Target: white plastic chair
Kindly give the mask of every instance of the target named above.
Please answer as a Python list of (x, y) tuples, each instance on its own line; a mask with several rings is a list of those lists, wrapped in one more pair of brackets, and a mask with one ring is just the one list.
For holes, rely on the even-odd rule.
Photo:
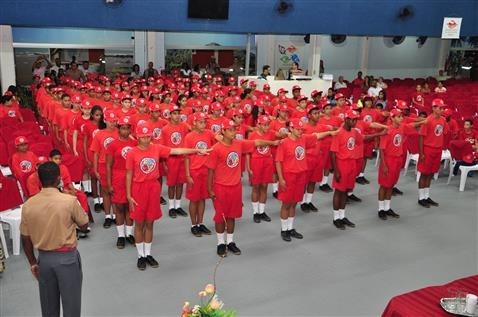
[(9, 225), (10, 233), (10, 237), (13, 242), (13, 255), (20, 255), (20, 232), (21, 212), (22, 206), (18, 207), (7, 211), (0, 212), (0, 222), (3, 222)]
[[(469, 172), (474, 171), (478, 171), (478, 164), (470, 166), (460, 166), (460, 176), (459, 191), (464, 191), (468, 175)], [(453, 169), (456, 163), (456, 161), (455, 160), (451, 160), (450, 167), (450, 173), (448, 178), (447, 185), (450, 183), (451, 179), (454, 175), (453, 174)]]
[(407, 156), (405, 164), (404, 171), (403, 175), (405, 176), (407, 174), (408, 168), (410, 164), (410, 163), (412, 160), (415, 164), (415, 170), (416, 172), (416, 167), (418, 163), (419, 156), (418, 152), (417, 154), (413, 154), (409, 152), (407, 152)]
[(2, 246), (2, 248), (4, 252), (5, 258), (8, 258), (9, 256), (9, 255), (6, 243), (6, 239), (4, 233), (2, 224), (0, 222), (0, 242)]

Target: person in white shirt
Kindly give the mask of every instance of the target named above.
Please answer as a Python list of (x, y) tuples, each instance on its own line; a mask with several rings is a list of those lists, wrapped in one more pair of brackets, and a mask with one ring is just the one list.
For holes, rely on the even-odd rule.
[(384, 82), (384, 78), (383, 77), (379, 77), (377, 84), (377, 87), (381, 88), (383, 90), (388, 88), (388, 85)]
[(89, 67), (89, 61), (83, 61), (82, 65), (79, 67), (80, 71), (82, 71), (85, 77), (86, 77), (88, 73), (94, 73), (94, 71), (92, 71)]
[(190, 68), (188, 63), (184, 62), (184, 64), (183, 62), (180, 70), (180, 73), (182, 77), (189, 77), (191, 74), (191, 68)]
[(54, 63), (55, 63), (50, 69), (50, 71), (55, 71), (56, 74), (58, 74), (60, 69), (66, 70), (65, 69), (65, 68), (62, 64), (61, 66), (61, 62), (60, 57), (59, 59), (58, 57), (54, 59)]
[(343, 76), (339, 76), (338, 80), (335, 84), (334, 86), (334, 90), (338, 91), (336, 90), (340, 89), (347, 88), (347, 85), (345, 81), (344, 83), (344, 79)]
[(375, 97), (374, 98), (378, 96), (380, 91), (383, 89), (377, 86), (377, 80), (375, 79), (373, 79), (371, 83), (371, 85), (367, 92), (369, 96)]
[[(38, 76), (41, 80), (45, 77), (45, 73), (47, 69), (51, 67), (51, 64), (48, 59), (45, 58), (45, 56), (38, 56), (32, 66), (32, 76)], [(43, 62), (47, 62), (45, 66)]]
[(442, 82), (440, 82), (442, 81), (438, 82), (438, 86), (436, 87), (434, 91), (436, 92), (434, 93), (446, 93), (447, 90), (446, 87), (444, 87)]

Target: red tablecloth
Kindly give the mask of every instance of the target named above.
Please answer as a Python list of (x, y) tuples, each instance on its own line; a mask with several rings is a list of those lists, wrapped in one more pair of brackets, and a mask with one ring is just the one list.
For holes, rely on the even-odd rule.
[(399, 317), (422, 316), (452, 316), (444, 311), (440, 305), (440, 299), (446, 297), (451, 297), (450, 290), (453, 289), (458, 289), (468, 293), (478, 294), (478, 275), (474, 275), (469, 277), (457, 280), (444, 285), (428, 287), (400, 295), (392, 298), (382, 314), (382, 317)]

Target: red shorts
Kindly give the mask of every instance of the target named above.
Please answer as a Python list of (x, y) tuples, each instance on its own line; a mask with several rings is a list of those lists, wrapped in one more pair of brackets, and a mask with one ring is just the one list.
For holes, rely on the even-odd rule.
[(326, 170), (324, 171), (330, 170), (332, 166), (330, 156), (330, 147), (326, 147), (328, 148), (321, 148), (320, 160), (321, 159), (323, 163), (323, 170)]
[(273, 176), (275, 171), (274, 168), (274, 163), (271, 157), (259, 157), (257, 158), (251, 158), (250, 162), (250, 166), (252, 171), (252, 177), (251, 181), (252, 185), (265, 184), (273, 183)]
[(112, 175), (112, 180), (113, 194), (111, 198), (112, 203), (121, 204), (128, 203), (126, 195), (126, 181), (125, 177), (126, 175), (126, 171), (124, 170), (113, 170)]
[(233, 219), (242, 217), (242, 184), (240, 183), (230, 186), (223, 185), (215, 183), (214, 185), (214, 192), (217, 197), (213, 200), (213, 204), (215, 209), (215, 214), (213, 219), (215, 223), (220, 223), (224, 222), (224, 218), (231, 218)]
[(162, 215), (160, 200), (161, 190), (161, 184), (156, 180), (149, 180), (141, 183), (137, 182), (133, 182), (132, 187), (132, 198), (136, 201), (138, 205), (134, 206), (130, 211), (130, 218), (138, 222), (158, 220)]
[[(340, 173), (340, 180), (341, 181), (337, 182), (334, 176), (332, 184), (333, 188), (342, 192), (344, 192), (354, 189), (355, 183), (358, 161), (357, 159), (336, 159), (336, 167)], [(360, 163), (360, 168), (362, 166)]]
[(172, 156), (166, 160), (166, 164), (168, 169), (167, 178), (167, 186), (174, 186), (183, 184), (186, 182), (185, 175), (185, 167), (184, 158), (180, 156), (176, 157)]
[(99, 181), (102, 188), (107, 188), (108, 183), (107, 185), (106, 170), (106, 164), (104, 163), (98, 163), (98, 172), (100, 176)]
[(304, 195), (305, 187), (307, 183), (307, 178), (306, 176), (307, 172), (292, 173), (284, 172), (283, 175), (286, 183), (286, 187), (285, 192), (279, 185), (278, 195), (278, 199), (284, 203), (294, 203), (302, 201)]
[(362, 173), (363, 164), (364, 162), (364, 158), (362, 157), (363, 158), (356, 159), (356, 164), (355, 177), (356, 177), (361, 173)]
[(423, 174), (428, 175), (436, 173), (439, 171), (441, 162), (442, 150), (441, 148), (434, 148), (426, 146), (423, 148), (425, 157), (423, 163), (420, 159), (417, 166), (418, 171)]
[(312, 158), (307, 158), (307, 163), (309, 168), (306, 174), (306, 183), (313, 182), (321, 182), (323, 177), (323, 171), (324, 171), (323, 167), (324, 161), (323, 157), (319, 156), (320, 157)]
[(400, 173), (402, 167), (403, 157), (401, 156), (385, 156), (384, 160), (388, 169), (387, 175), (382, 174), (382, 164), (379, 164), (378, 177), (378, 184), (386, 188), (393, 188), (398, 181)]
[(187, 185), (186, 190), (186, 198), (193, 202), (195, 202), (209, 198), (207, 186), (208, 169), (206, 167), (194, 170), (190, 170), (190, 174), (193, 180), (193, 185), (191, 186)]
[(365, 158), (369, 158), (373, 157), (373, 151), (375, 147), (375, 143), (373, 139), (372, 141), (368, 142), (364, 142), (364, 156)]

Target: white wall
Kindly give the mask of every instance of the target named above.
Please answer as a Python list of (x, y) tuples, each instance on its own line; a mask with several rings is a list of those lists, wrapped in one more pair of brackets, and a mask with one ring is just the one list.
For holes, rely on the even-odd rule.
[(321, 58), (324, 63), (325, 73), (334, 75), (334, 81), (339, 75), (343, 75), (347, 80), (351, 80), (356, 77), (356, 74), (359, 69), (361, 64), (362, 42), (362, 38), (358, 37), (348, 36), (345, 42), (341, 44), (334, 44), (330, 39), (330, 35), (321, 35)]

